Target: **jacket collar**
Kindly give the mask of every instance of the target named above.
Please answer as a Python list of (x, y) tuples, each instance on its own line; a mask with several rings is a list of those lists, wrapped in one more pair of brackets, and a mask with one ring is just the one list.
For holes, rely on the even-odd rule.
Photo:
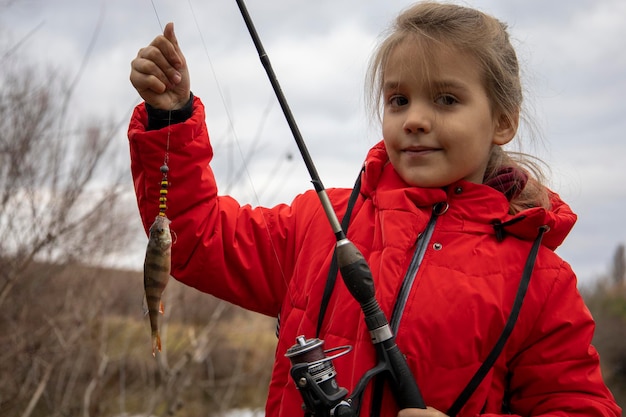
[(383, 141), (379, 141), (368, 153), (362, 180), (361, 192), (366, 198), (370, 198), (378, 209), (403, 211), (430, 210), (435, 204), (446, 201), (455, 207), (450, 215), (459, 216), (463, 230), (488, 231), (501, 237), (509, 234), (524, 240), (534, 240), (540, 226), (548, 226), (550, 230), (544, 236), (543, 245), (554, 250), (562, 243), (573, 227), (577, 219), (576, 215), (571, 209), (556, 193), (550, 192), (551, 209), (537, 207), (528, 209), (514, 215), (508, 214), (509, 204), (504, 194), (486, 185), (461, 181), (444, 188), (422, 188), (410, 186), (401, 179), (389, 161)]

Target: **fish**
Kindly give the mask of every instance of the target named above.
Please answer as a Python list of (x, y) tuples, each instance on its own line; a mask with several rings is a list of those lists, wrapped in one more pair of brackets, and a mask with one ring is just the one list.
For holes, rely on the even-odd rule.
[(159, 318), (159, 314), (164, 312), (163, 304), (161, 298), (169, 280), (171, 269), (171, 257), (172, 235), (169, 226), (171, 222), (165, 215), (159, 214), (155, 219), (149, 230), (149, 237), (144, 264), (144, 284), (145, 296), (150, 322), (152, 342), (152, 354), (156, 357), (156, 350), (161, 351), (161, 341), (158, 324)]

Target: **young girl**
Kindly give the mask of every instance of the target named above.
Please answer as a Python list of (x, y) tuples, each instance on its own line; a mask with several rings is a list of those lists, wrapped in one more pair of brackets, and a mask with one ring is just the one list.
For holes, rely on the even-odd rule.
[[(355, 193), (348, 189), (331, 189), (327, 192), (340, 219), (350, 210), (347, 237), (360, 249), (372, 270), (378, 303), (389, 319), (394, 333), (428, 408), (399, 410), (387, 385), (369, 383), (360, 402), (360, 416), (492, 416), (508, 414), (523, 416), (620, 416), (620, 411), (602, 380), (597, 353), (590, 344), (595, 325), (577, 290), (574, 272), (553, 252), (571, 229), (577, 217), (557, 195), (546, 188), (535, 174), (501, 149), (516, 135), (522, 98), (518, 64), (504, 25), (494, 18), (469, 8), (428, 2), (416, 4), (399, 15), (392, 30), (373, 56), (370, 80), (376, 109), (381, 108), (383, 140), (369, 150)], [(164, 152), (169, 145), (167, 215), (178, 238), (172, 249), (172, 275), (180, 281), (248, 309), (280, 319), (281, 327), (265, 415), (291, 417), (303, 414), (301, 396), (289, 374), (291, 363), (284, 355), (300, 335), (325, 340), (325, 348), (350, 345), (353, 351), (334, 361), (337, 383), (351, 393), (365, 372), (374, 367), (378, 360), (359, 305), (338, 278), (328, 299), (324, 297), (336, 241), (315, 191), (297, 196), (291, 204), (271, 208), (242, 206), (229, 196), (220, 196), (209, 164), (213, 157), (201, 101), (190, 93), (189, 71), (170, 25), (132, 61), (131, 82), (146, 102), (134, 111), (129, 131), (132, 171), (141, 216), (146, 230), (158, 214)], [(509, 317), (518, 315), (511, 333), (468, 398), (456, 401), (503, 336)], [(527, 284), (527, 290), (520, 309), (515, 304)], [(541, 241), (535, 260), (531, 249)]]

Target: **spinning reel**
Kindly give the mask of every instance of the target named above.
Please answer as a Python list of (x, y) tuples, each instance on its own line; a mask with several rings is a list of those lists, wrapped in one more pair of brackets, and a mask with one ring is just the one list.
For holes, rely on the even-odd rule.
[[(292, 366), (290, 373), (304, 401), (303, 407), (305, 412), (305, 416), (354, 416), (351, 399), (346, 400), (348, 392), (345, 388), (339, 387), (335, 379), (336, 373), (332, 360), (344, 355), (351, 350), (351, 346), (343, 346), (324, 351), (323, 347), (324, 341), (316, 338), (306, 340), (304, 336), (298, 336), (294, 345), (284, 354), (290, 359)], [(325, 355), (334, 352), (339, 352), (329, 357)]]

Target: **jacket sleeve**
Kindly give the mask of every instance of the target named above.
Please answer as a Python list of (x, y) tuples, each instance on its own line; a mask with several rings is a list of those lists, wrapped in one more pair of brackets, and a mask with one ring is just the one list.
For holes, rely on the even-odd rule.
[(559, 275), (548, 292), (545, 304), (520, 351), (512, 360), (510, 364), (511, 377), (510, 384), (510, 407), (514, 413), (524, 416), (554, 416), (617, 417), (622, 414), (602, 379), (598, 353), (591, 344), (595, 325), (593, 319), (576, 287), (576, 278), (568, 265), (563, 262), (559, 271)]
[(139, 211), (146, 232), (158, 213), (162, 174), (160, 170), (168, 148), (168, 186), (166, 215), (172, 222), (170, 226), (174, 239), (172, 250), (172, 276), (186, 284), (248, 309), (270, 315), (277, 315), (285, 293), (293, 256), (288, 249), (296, 247), (289, 232), (293, 211), (290, 206), (282, 205), (270, 209), (241, 206), (232, 198), (219, 196), (215, 179), (210, 165), (213, 154), (205, 122), (204, 108), (199, 98), (194, 97), (192, 117), (184, 122), (157, 130), (146, 131), (147, 116), (144, 104), (135, 107), (128, 131), (131, 161), (131, 169)]

